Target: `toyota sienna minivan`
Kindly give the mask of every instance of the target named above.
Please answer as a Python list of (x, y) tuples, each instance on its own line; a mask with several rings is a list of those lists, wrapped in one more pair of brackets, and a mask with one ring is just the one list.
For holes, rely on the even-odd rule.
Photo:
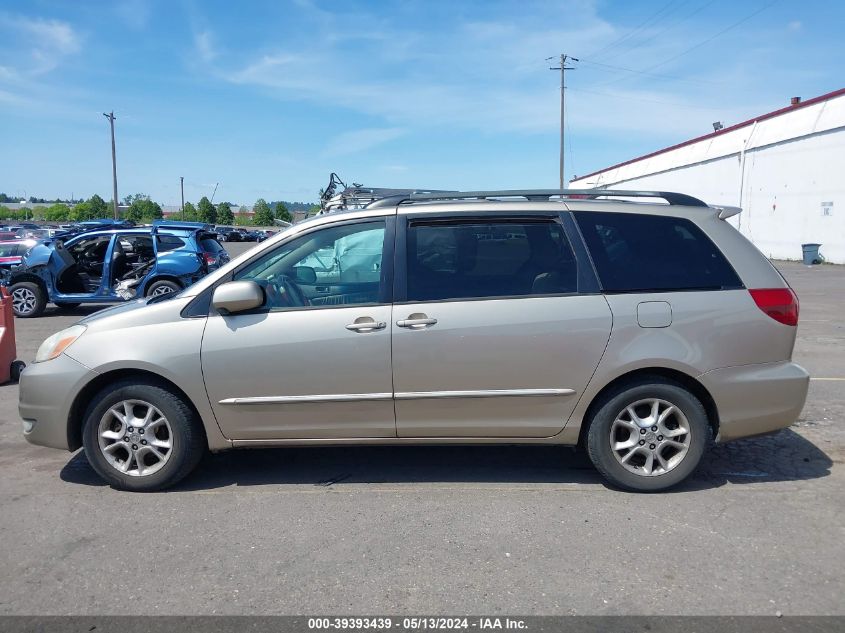
[(798, 318), (798, 299), (779, 273), (726, 219), (740, 210), (711, 206), (684, 194), (660, 192), (533, 190), (523, 191), (400, 193), (369, 202), (366, 208), (329, 213), (292, 226), (177, 294), (145, 299), (103, 310), (46, 339), (20, 380), (20, 407), (25, 437), (34, 444), (74, 451), (81, 446), (95, 471), (116, 488), (146, 492), (170, 486), (190, 473), (206, 450), (303, 445), (404, 444), (555, 444), (584, 446), (596, 468), (614, 486), (637, 491), (657, 491), (680, 483), (696, 468), (709, 444), (772, 432), (790, 425), (802, 411), (809, 375), (791, 360)]

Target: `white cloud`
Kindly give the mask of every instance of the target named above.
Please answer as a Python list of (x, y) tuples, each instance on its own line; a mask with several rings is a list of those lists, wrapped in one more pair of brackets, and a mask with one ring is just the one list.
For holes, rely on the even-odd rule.
[(401, 128), (369, 128), (344, 132), (333, 138), (326, 148), (324, 154), (332, 156), (350, 154), (363, 151), (401, 137), (407, 132)]
[[(342, 107), (384, 123), (378, 129), (464, 129), (489, 133), (543, 134), (555, 131), (559, 124), (558, 77), (549, 71), (545, 58), (565, 50), (574, 54), (592, 53), (600, 43), (618, 37), (619, 30), (600, 17), (592, 2), (573, 0), (564, 6), (536, 4), (511, 20), (477, 20), (444, 22), (443, 28), (422, 32), (409, 17), (386, 25), (382, 15), (328, 13), (303, 0), (303, 6), (314, 15), (317, 46), (265, 46), (258, 50), (240, 49), (205, 56), (215, 61), (206, 69), (225, 82), (257, 88), (282, 100), (299, 100)], [(706, 128), (714, 120), (735, 120), (743, 109), (741, 93), (748, 92), (746, 83), (757, 75), (737, 69), (738, 61), (733, 68), (724, 66), (694, 73), (669, 67), (660, 70), (686, 77), (683, 83), (596, 66), (582, 65), (567, 83), (586, 90), (569, 92), (569, 126), (582, 132), (617, 132), (654, 136), (686, 135)], [(635, 68), (646, 68), (688, 47), (691, 34), (681, 30), (638, 48), (630, 59), (613, 63)], [(728, 92), (733, 96), (728, 102), (721, 96)], [(203, 32), (210, 43), (210, 31)]]
[(800, 31), (803, 27), (802, 22), (797, 20), (788, 23), (787, 28), (791, 31)]
[(147, 25), (149, 21), (151, 13), (151, 8), (150, 3), (146, 0), (123, 0), (115, 5), (114, 9), (121, 21), (127, 26), (135, 30), (143, 30)]
[(195, 50), (202, 61), (208, 63), (214, 60), (218, 55), (213, 42), (213, 33), (209, 30), (205, 30), (195, 34), (194, 38)]
[(36, 18), (0, 13), (0, 23), (4, 28), (9, 48), (4, 53), (10, 62), (4, 69), (6, 75), (40, 75), (55, 69), (65, 57), (77, 53), (81, 50), (81, 37), (69, 23), (57, 20)]

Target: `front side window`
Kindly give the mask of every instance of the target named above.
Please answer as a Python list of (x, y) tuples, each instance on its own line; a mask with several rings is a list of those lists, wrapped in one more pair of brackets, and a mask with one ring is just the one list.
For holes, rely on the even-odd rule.
[(577, 265), (561, 225), (551, 220), (495, 220), (488, 222), (478, 221), (458, 222), (412, 221), (407, 232), (407, 300), (424, 301), (577, 293)]
[(605, 292), (637, 292), (681, 290), (712, 290), (741, 288), (742, 284), (734, 270), (712, 241), (692, 222), (685, 218), (640, 214), (597, 212), (576, 212), (575, 216), (591, 254)]
[(334, 306), (347, 306), (379, 303), (384, 287), (382, 268), (385, 225), (384, 220), (334, 226), (317, 230), (294, 239), (276, 248), (235, 274), (234, 280), (254, 280), (265, 289), (265, 309), (271, 309)]

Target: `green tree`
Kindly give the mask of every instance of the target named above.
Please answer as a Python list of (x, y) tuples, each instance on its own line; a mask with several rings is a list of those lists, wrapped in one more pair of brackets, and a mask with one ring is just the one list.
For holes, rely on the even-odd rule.
[(70, 211), (68, 219), (75, 222), (93, 219), (95, 219), (103, 215), (97, 216), (94, 211), (90, 201), (86, 201), (76, 204)]
[(253, 208), (254, 213), (253, 216), (253, 223), (257, 226), (269, 226), (273, 225), (273, 214), (269, 205), (265, 200), (260, 198), (256, 202)]
[(228, 202), (220, 202), (217, 207), (217, 223), (225, 225), (231, 225), (234, 221), (234, 215), (232, 211), (232, 204)]
[(8, 207), (0, 205), (0, 218), (5, 219), (11, 219), (14, 215), (14, 211)]
[(156, 219), (160, 219), (164, 216), (161, 206), (157, 203), (152, 201), (146, 196), (139, 195), (134, 198), (125, 214), (126, 219), (136, 222), (150, 222)]
[(217, 211), (213, 204), (209, 200), (206, 196), (203, 196), (199, 202), (197, 207), (198, 219), (201, 222), (212, 224), (216, 223), (217, 217)]
[(66, 221), (70, 218), (71, 209), (66, 204), (60, 203), (52, 205), (45, 210), (45, 218), (47, 221), (58, 222)]
[(87, 201), (90, 206), (90, 213), (93, 215), (89, 219), (98, 219), (111, 217), (113, 214), (110, 210), (110, 208), (104, 200), (99, 195), (95, 194)]
[(46, 207), (42, 206), (35, 206), (30, 208), (28, 213), (28, 217), (33, 220), (43, 220), (45, 217)]
[(185, 202), (183, 209), (183, 217), (185, 221), (198, 221), (198, 212), (195, 206), (190, 202)]
[(292, 222), (293, 219), (291, 214), (286, 206), (283, 202), (277, 202), (275, 209), (275, 218), (281, 220), (288, 222)]

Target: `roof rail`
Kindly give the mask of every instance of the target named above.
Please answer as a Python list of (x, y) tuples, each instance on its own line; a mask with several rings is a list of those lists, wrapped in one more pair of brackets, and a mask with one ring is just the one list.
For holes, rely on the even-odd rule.
[(709, 207), (706, 203), (699, 199), (682, 193), (659, 191), (618, 190), (597, 189), (546, 189), (524, 190), (463, 191), (432, 192), (411, 191), (379, 199), (368, 204), (366, 208), (378, 208), (416, 202), (448, 200), (476, 199), (524, 198), (530, 201), (540, 201), (552, 198), (574, 198), (595, 199), (601, 197), (647, 198), (661, 198), (671, 205), (701, 207)]

